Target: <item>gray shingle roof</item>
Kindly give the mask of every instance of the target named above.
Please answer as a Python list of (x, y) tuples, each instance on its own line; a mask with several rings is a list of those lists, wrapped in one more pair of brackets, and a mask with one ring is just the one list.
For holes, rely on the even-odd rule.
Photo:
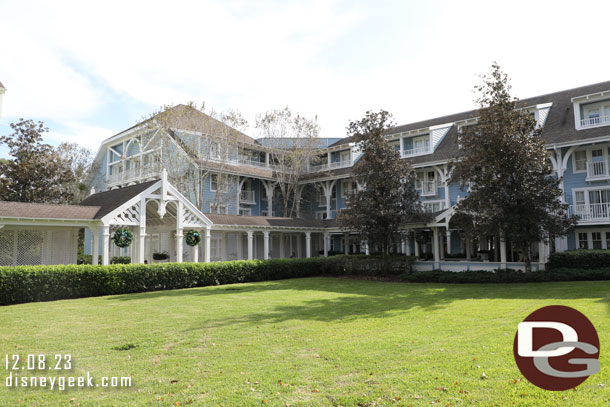
[(88, 197), (79, 204), (82, 206), (94, 206), (100, 208), (95, 217), (95, 218), (100, 219), (123, 204), (139, 194), (158, 181), (151, 181), (126, 187), (93, 194)]
[[(572, 98), (605, 91), (610, 91), (610, 81), (599, 83), (529, 98), (521, 99), (519, 103), (528, 106), (547, 103), (553, 104), (541, 135), (549, 145), (590, 139), (610, 135), (610, 127), (600, 127), (577, 131), (575, 127)], [(414, 164), (446, 160), (457, 157), (460, 153), (457, 144), (457, 129), (454, 125), (432, 154), (410, 158), (409, 161)], [(463, 120), (478, 117), (478, 110), (469, 111), (431, 119), (393, 127), (388, 134), (399, 133)], [(343, 138), (331, 146), (347, 144), (353, 140), (349, 138)]]
[(46, 219), (90, 220), (95, 219), (98, 212), (101, 208), (98, 206), (68, 205), (54, 204), (28, 203), (18, 202), (0, 201), (0, 217), (21, 218)]

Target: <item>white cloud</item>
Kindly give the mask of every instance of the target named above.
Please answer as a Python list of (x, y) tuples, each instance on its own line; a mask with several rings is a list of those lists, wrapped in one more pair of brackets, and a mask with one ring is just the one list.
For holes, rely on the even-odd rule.
[(610, 8), (604, 1), (587, 6), (586, 18), (579, 18), (572, 3), (517, 1), (498, 7), (493, 2), (473, 1), (439, 3), (431, 18), (416, 26), (406, 22), (417, 20), (423, 6), (418, 3), (378, 3), (386, 20), (399, 19), (406, 6), (405, 24), (393, 37), (381, 38), (378, 49), (362, 49), (361, 64), (354, 67), (319, 57), (334, 52), (339, 62), (343, 58), (340, 40), (364, 41), (388, 22), (370, 17), (367, 2), (328, 1), (290, 2), (210, 1), (164, 1), (110, 1), (93, 5), (88, 2), (2, 3), (0, 14), (25, 17), (2, 19), (0, 33), (0, 57), (0, 78), (9, 90), (5, 96), (5, 115), (53, 119), (66, 125), (66, 129), (53, 137), (78, 140), (93, 147), (119, 129), (98, 120), (100, 110), (125, 110), (125, 100), (154, 107), (172, 102), (203, 101), (217, 109), (236, 107), (252, 119), (257, 112), (286, 105), (309, 116), (318, 115), (326, 137), (344, 136), (348, 120), (359, 118), (366, 110), (383, 108), (395, 114), (398, 124), (473, 108), (473, 88), (479, 73), (484, 73), (496, 59), (513, 78), (514, 90), (518, 96), (528, 96), (607, 79), (608, 56), (602, 51), (606, 35), (603, 20)]

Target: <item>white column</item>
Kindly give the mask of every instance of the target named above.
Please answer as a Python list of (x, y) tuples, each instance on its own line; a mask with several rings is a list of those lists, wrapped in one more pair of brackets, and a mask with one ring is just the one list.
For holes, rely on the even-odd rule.
[(281, 233), (279, 235), (279, 242), (280, 258), (286, 258), (285, 254), (284, 243), (284, 235), (285, 234)]
[(349, 233), (345, 233), (344, 236), (344, 254), (349, 254)]
[(141, 226), (139, 227), (138, 250), (138, 256), (137, 263), (144, 264), (145, 256), (145, 248), (146, 232), (146, 228)]
[(408, 234), (405, 238), (406, 245), (406, 249), (405, 253), (407, 256), (411, 256), (411, 242)]
[(401, 242), (400, 251), (401, 254), (405, 254), (406, 252), (406, 238), (401, 238)]
[(138, 252), (138, 258), (137, 262), (143, 265), (145, 258), (145, 251), (146, 229), (146, 198), (142, 197), (140, 201), (140, 219), (139, 232), (139, 236), (138, 245), (139, 243)]
[(265, 261), (269, 259), (269, 231), (263, 231), (264, 249), (263, 257)]
[(330, 237), (329, 233), (324, 233), (323, 236), (323, 243), (324, 257), (328, 257), (329, 247), (330, 241)]
[(499, 243), (500, 249), (500, 253), (501, 269), (506, 269), (507, 265), (507, 257), (506, 242), (504, 238), (500, 238), (500, 245)]
[(109, 264), (110, 236), (110, 230), (109, 226), (104, 226), (103, 229), (103, 242), (102, 247), (103, 245), (102, 254), (102, 263), (103, 265), (107, 265)]
[(414, 253), (417, 258), (419, 258), (420, 254), (420, 250), (419, 243), (416, 238), (415, 240), (414, 238)]
[(311, 232), (305, 232), (305, 236), (306, 254), (306, 258), (310, 258), (311, 256)]
[(183, 218), (183, 202), (178, 201), (177, 205), (176, 224), (176, 262), (181, 263), (183, 262), (183, 222), (182, 224)]
[(447, 230), (446, 233), (446, 246), (447, 254), (450, 255), (451, 253), (451, 233), (453, 233), (449, 230)]
[(205, 236), (204, 251), (205, 249), (204, 256), (204, 262), (209, 263), (211, 259), (211, 252), (210, 254), (211, 248), (211, 231), (209, 227), (207, 227), (205, 232)]
[(332, 191), (332, 187), (328, 193), (325, 192), (326, 204), (326, 217), (327, 219), (331, 219), (331, 205)]
[(253, 231), (249, 230), (248, 232), (247, 230), (248, 246), (248, 260), (252, 260), (253, 258)]
[(365, 242), (365, 255), (370, 255), (370, 248), (368, 242)]
[(434, 227), (433, 230), (433, 238), (432, 245), (434, 257), (434, 268), (436, 269), (440, 267), (440, 255), (439, 234), (438, 227)]
[(194, 262), (199, 262), (199, 245), (196, 245), (192, 247), (192, 257), (191, 261)]
[(547, 259), (547, 245), (544, 241), (540, 241), (539, 244), (539, 263), (541, 268), (543, 268), (546, 263)]
[(94, 228), (90, 229), (90, 230), (92, 234), (92, 264), (94, 265), (98, 265), (99, 261), (98, 262), (99, 254), (99, 226), (98, 228)]

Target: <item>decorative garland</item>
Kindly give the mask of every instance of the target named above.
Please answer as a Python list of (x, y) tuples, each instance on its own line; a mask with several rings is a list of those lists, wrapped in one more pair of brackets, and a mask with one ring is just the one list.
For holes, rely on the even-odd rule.
[(197, 246), (201, 241), (202, 240), (201, 235), (198, 231), (194, 230), (189, 230), (186, 235), (186, 241), (187, 245), (191, 246)]
[(112, 238), (116, 246), (117, 246), (121, 248), (125, 248), (129, 246), (133, 240), (133, 234), (130, 230), (126, 229), (117, 229), (114, 234)]

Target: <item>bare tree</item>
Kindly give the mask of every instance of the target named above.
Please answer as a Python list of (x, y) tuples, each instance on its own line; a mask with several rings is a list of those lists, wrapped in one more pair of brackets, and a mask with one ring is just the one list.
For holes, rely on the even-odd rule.
[(318, 137), (320, 129), (316, 117), (309, 119), (297, 114), (293, 114), (289, 107), (279, 110), (271, 110), (257, 116), (256, 127), (259, 131), (261, 136), (267, 138), (268, 153), (270, 157), (270, 162), (274, 167), (274, 178), (283, 200), (283, 217), (293, 217), (300, 197), (302, 177), (306, 174), (308, 165), (312, 158), (316, 156), (316, 150), (321, 146)]
[(229, 167), (237, 161), (238, 142), (245, 136), (239, 129), (247, 128), (247, 122), (239, 112), (235, 110), (220, 112), (213, 110), (206, 112), (204, 103), (199, 108), (191, 101), (186, 105), (168, 105), (153, 113), (147, 121), (153, 128), (160, 129), (166, 137), (159, 137), (160, 149), (160, 160), (168, 171), (169, 180), (190, 196), (198, 207), (203, 207), (203, 184), (207, 178), (213, 178), (217, 188), (210, 206), (210, 211), (214, 212), (232, 196), (230, 189), (235, 177), (228, 174)]

